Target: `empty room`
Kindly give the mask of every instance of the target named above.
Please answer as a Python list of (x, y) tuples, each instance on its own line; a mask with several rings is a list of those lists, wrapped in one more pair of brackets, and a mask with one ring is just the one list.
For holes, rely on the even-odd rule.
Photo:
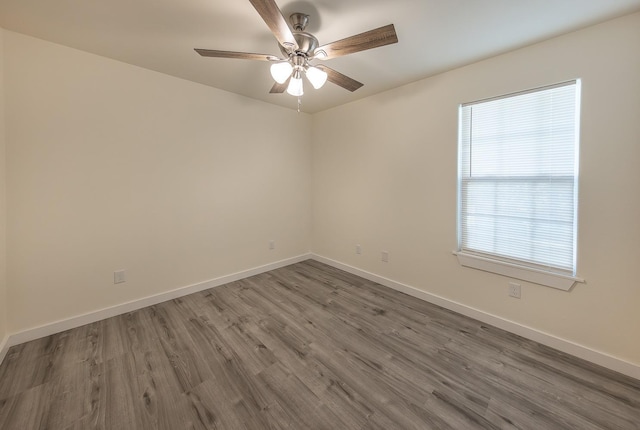
[(566, 0), (544, 1), (480, 0), (274, 0), (94, 1), (0, 0), (0, 430), (52, 429), (640, 429), (640, 284), (635, 271), (640, 259), (640, 0)]

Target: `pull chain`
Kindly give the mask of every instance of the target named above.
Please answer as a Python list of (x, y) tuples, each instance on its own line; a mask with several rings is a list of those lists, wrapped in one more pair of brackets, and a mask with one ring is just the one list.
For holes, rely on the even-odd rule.
[(301, 105), (301, 97), (298, 97), (297, 106), (297, 112), (300, 113), (301, 109), (300, 111)]

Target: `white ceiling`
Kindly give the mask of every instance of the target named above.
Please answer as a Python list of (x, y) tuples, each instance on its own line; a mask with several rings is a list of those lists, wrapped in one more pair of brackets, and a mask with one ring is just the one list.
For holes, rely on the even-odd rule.
[[(307, 83), (302, 101), (302, 111), (314, 113), (517, 48), (618, 16), (640, 10), (640, 0), (327, 0), (303, 1), (275, 0), (286, 18), (293, 12), (308, 13), (311, 21), (306, 30), (312, 33), (324, 44), (391, 23), (395, 25), (399, 43), (326, 61), (327, 65), (363, 83), (363, 87), (353, 93), (329, 83), (317, 91)], [(280, 55), (275, 39), (248, 0), (0, 0), (0, 27), (157, 71), (293, 109), (297, 108), (297, 100), (288, 94), (268, 94), (273, 83), (267, 62), (201, 57), (192, 48), (240, 51)]]

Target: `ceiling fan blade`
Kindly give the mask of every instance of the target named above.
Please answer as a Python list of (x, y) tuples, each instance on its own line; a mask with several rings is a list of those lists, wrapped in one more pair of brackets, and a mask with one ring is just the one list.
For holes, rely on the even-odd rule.
[(286, 49), (292, 51), (298, 48), (298, 45), (284, 17), (274, 0), (249, 0), (256, 10), (260, 15), (281, 45)]
[(200, 49), (196, 48), (195, 51), (199, 54), (204, 57), (228, 58), (239, 59), (243, 59), (265, 61), (281, 61), (281, 59), (275, 56), (266, 54), (261, 54), (241, 52)]
[(352, 92), (358, 89), (363, 86), (363, 84), (335, 70), (323, 65), (317, 65), (313, 67), (315, 67), (322, 70), (328, 74), (327, 79), (328, 81)]
[(281, 84), (277, 82), (276, 81), (270, 91), (271, 94), (277, 94), (284, 93), (288, 87), (289, 83), (289, 82), (291, 78), (290, 78), (285, 81), (285, 82)]
[(314, 50), (315, 58), (323, 60), (334, 58), (357, 52), (379, 47), (399, 42), (397, 36), (393, 23), (385, 26), (343, 39), (319, 47)]

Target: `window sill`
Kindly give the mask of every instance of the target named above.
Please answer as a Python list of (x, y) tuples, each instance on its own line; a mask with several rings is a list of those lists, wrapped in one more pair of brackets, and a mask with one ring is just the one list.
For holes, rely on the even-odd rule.
[(458, 251), (453, 253), (458, 259), (460, 265), (467, 267), (498, 274), (512, 278), (518, 279), (565, 291), (569, 291), (577, 281), (583, 284), (584, 280), (576, 277), (554, 273), (500, 261), (463, 252)]

